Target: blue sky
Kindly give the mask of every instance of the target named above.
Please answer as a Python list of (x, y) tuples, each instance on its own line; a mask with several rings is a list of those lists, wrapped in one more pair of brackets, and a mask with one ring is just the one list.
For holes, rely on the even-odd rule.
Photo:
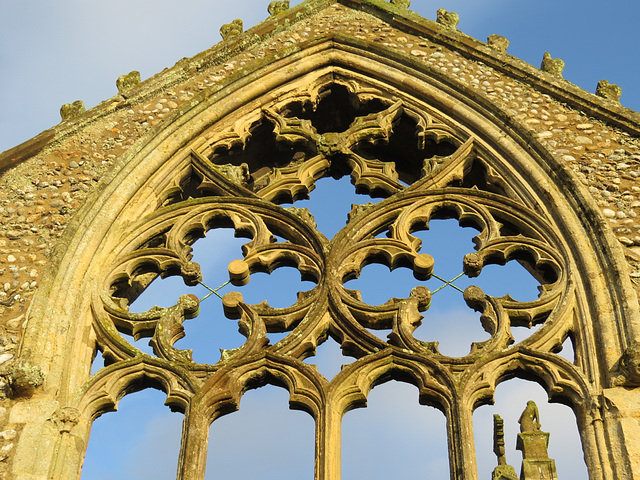
[[(92, 0), (26, 1), (3, 4), (3, 27), (0, 31), (0, 151), (13, 147), (59, 122), (59, 106), (82, 98), (88, 109), (116, 94), (115, 80), (120, 74), (139, 69), (144, 80), (186, 56), (191, 56), (219, 42), (218, 26), (240, 16), (248, 28), (266, 18), (267, 0), (238, 0), (231, 2), (196, 0), (113, 0), (105, 3)], [(413, 10), (432, 20), (440, 6), (460, 13), (460, 30), (482, 41), (495, 32), (510, 39), (509, 53), (538, 67), (545, 51), (566, 61), (564, 78), (591, 92), (602, 78), (623, 87), (622, 105), (640, 111), (640, 66), (637, 49), (637, 33), (640, 29), (640, 2), (610, 1), (604, 9), (602, 2), (577, 0), (524, 2), (509, 0), (413, 0)], [(344, 421), (344, 480), (359, 478), (353, 472), (359, 464), (381, 462), (374, 470), (382, 477), (392, 475), (384, 468), (392, 468), (394, 478), (402, 468), (434, 471), (433, 478), (446, 478), (448, 469), (441, 459), (446, 449), (443, 418), (439, 412), (417, 405), (417, 392), (413, 386), (387, 384), (372, 390), (369, 408), (349, 412)], [(174, 478), (181, 417), (162, 408), (163, 395), (158, 392), (142, 392), (123, 399), (120, 412), (103, 416), (96, 423), (83, 480)], [(250, 468), (245, 462), (238, 462), (232, 451), (247, 448), (264, 453), (264, 462), (270, 462), (279, 453), (265, 449), (287, 439), (299, 464), (289, 475), (284, 464), (274, 465), (265, 478), (312, 478), (313, 423), (308, 414), (286, 411), (286, 392), (275, 387), (248, 393), (240, 412), (224, 417), (212, 427), (210, 477), (232, 478), (224, 472)], [(500, 413), (505, 419), (508, 446), (515, 443), (516, 420), (528, 399), (535, 399), (541, 408), (543, 428), (552, 432), (551, 455), (556, 457), (561, 480), (585, 478), (570, 412), (560, 405), (545, 406), (546, 396), (541, 387), (510, 381), (498, 388), (496, 407), (479, 407), (475, 417), (480, 476), (487, 479), (495, 461), (491, 449), (491, 414)], [(453, 356), (487, 334), (477, 328), (477, 317), (464, 306), (451, 288), (435, 296), (431, 319), (437, 319), (436, 300), (455, 309), (455, 318), (465, 326), (456, 332), (430, 330), (438, 321), (425, 322), (424, 339), (436, 335)], [(237, 257), (239, 244), (219, 236), (209, 235), (220, 253), (218, 260), (208, 258), (206, 242), (195, 259), (210, 265), (206, 281), (213, 287), (225, 282), (226, 261)], [(291, 301), (268, 289), (275, 283), (295, 284), (292, 288), (309, 289), (290, 269), (278, 269), (271, 278), (255, 274), (244, 293), (248, 300), (264, 295), (273, 303)], [(365, 299), (384, 297), (366, 277), (385, 278), (384, 285), (395, 285), (399, 292), (389, 296), (403, 296), (410, 287), (400, 271), (388, 272), (369, 265), (359, 281), (347, 287), (362, 289)], [(231, 321), (226, 321), (220, 344), (204, 348), (183, 343), (181, 348), (190, 348), (205, 361), (215, 361), (218, 347), (233, 348), (242, 340)], [(329, 377), (341, 363), (336, 343), (329, 341), (321, 347), (315, 360)], [(468, 251), (470, 233), (445, 221), (425, 234), (425, 249), (430, 235), (449, 235), (455, 230)], [(397, 463), (398, 458), (420, 457), (420, 451), (407, 455), (416, 444), (426, 453), (433, 449), (437, 454), (423, 457), (425, 464)], [(505, 273), (497, 267), (496, 276), (483, 287), (496, 296)], [(200, 318), (189, 320), (193, 338), (212, 327)], [(406, 437), (416, 439), (411, 446), (389, 441), (401, 424)], [(218, 438), (231, 438), (239, 432), (245, 432), (256, 442), (249, 448), (243, 439), (219, 443)], [(363, 458), (375, 437), (375, 447), (384, 446), (384, 452)], [(144, 451), (149, 459), (144, 469), (131, 453)], [(511, 449), (507, 461), (518, 467), (521, 456)], [(311, 205), (311, 209), (319, 220), (330, 210)], [(130, 424), (134, 428), (124, 437), (116, 430)], [(351, 199), (343, 198), (343, 223)], [(257, 474), (247, 470), (236, 478), (252, 478)], [(207, 300), (212, 309), (219, 308), (214, 297)], [(157, 304), (159, 293), (147, 300)], [(519, 275), (518, 266), (506, 275)], [(310, 473), (297, 476), (297, 467)], [(461, 340), (457, 332), (462, 331), (469, 336)], [(274, 442), (273, 431), (280, 433)]]

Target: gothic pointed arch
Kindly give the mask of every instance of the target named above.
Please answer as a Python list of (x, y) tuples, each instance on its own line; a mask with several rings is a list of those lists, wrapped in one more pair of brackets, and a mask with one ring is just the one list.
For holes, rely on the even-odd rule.
[[(591, 479), (624, 478), (631, 458), (619, 463), (609, 452), (625, 452), (615, 419), (603, 416), (605, 389), (639, 382), (620, 362), (639, 335), (637, 300), (619, 244), (602, 220), (598, 207), (575, 177), (524, 124), (472, 88), (413, 55), (374, 41), (334, 33), (302, 43), (297, 51), (249, 61), (240, 73), (203, 92), (198, 102), (184, 105), (147, 134), (102, 184), (68, 227), (31, 309), (21, 352), (47, 373), (40, 402), (35, 408), (43, 423), (24, 431), (17, 456), (28, 457), (26, 450), (39, 437), (42, 478), (77, 478), (93, 418), (114, 407), (125, 392), (148, 385), (163, 389), (169, 406), (186, 413), (178, 478), (192, 480), (203, 478), (209, 423), (235, 409), (245, 390), (270, 382), (288, 389), (291, 405), (308, 412), (316, 422), (316, 479), (340, 479), (340, 421), (346, 411), (363, 405), (372, 387), (393, 378), (416, 384), (422, 402), (438, 407), (446, 416), (452, 479), (477, 479), (471, 414), (478, 405), (491, 401), (497, 383), (516, 375), (538, 380), (553, 399), (568, 404), (577, 416)], [(370, 263), (411, 269), (418, 280), (430, 278), (434, 267), (413, 233), (438, 218), (451, 218), (477, 229), (476, 246), (462, 261), (466, 276), (479, 276), (486, 265), (517, 260), (542, 284), (539, 298), (529, 303), (494, 297), (473, 286), (463, 292), (467, 306), (480, 312), (489, 340), (471, 345), (469, 354), (458, 358), (441, 354), (436, 343), (417, 340), (412, 334), (429, 308), (431, 292), (422, 286), (381, 306), (370, 306), (343, 284)], [(188, 286), (202, 281), (199, 265), (192, 260), (192, 243), (222, 225), (247, 238), (242, 259), (229, 268), (232, 284), (242, 285), (252, 273), (292, 266), (316, 285), (287, 309), (247, 304), (236, 291), (222, 298), (226, 317), (237, 320), (247, 343), (224, 353), (217, 364), (201, 364), (173, 344), (183, 335), (182, 321), (198, 315), (199, 299), (185, 294), (176, 305), (133, 314), (128, 307), (154, 278), (179, 275)], [(331, 240), (318, 232), (308, 211), (281, 205), (307, 197), (322, 177), (348, 175), (356, 190), (385, 200), (352, 211), (344, 228)], [(356, 359), (330, 381), (303, 362), (328, 335), (340, 342), (343, 352)], [(540, 328), (524, 340), (514, 344), (512, 326), (540, 324)], [(555, 354), (569, 336), (575, 344), (575, 364)], [(90, 376), (89, 366), (98, 349), (110, 365)], [(141, 352), (130, 338), (150, 337), (154, 355)], [(392, 330), (387, 342), (370, 333), (378, 328)], [(72, 420), (52, 422), (61, 411), (73, 413)], [(282, 341), (270, 343), (269, 333), (286, 332)]]

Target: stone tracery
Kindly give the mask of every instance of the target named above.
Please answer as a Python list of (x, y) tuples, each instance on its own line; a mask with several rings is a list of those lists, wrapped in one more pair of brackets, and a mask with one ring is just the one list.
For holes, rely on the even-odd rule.
[[(150, 337), (159, 373), (170, 365), (168, 383), (175, 376), (189, 380), (179, 408), (190, 414), (197, 404), (209, 421), (237, 406), (239, 397), (250, 386), (271, 382), (288, 385), (292, 403), (312, 414), (327, 452), (339, 451), (340, 437), (322, 438), (330, 407), (342, 412), (361, 405), (368, 391), (377, 383), (392, 378), (406, 379), (418, 385), (425, 402), (441, 409), (450, 421), (450, 441), (460, 442), (466, 434), (463, 427), (456, 430), (454, 421), (465, 417), (458, 390), (468, 390), (480, 402), (487, 394), (486, 370), (490, 368), (505, 376), (510, 369), (535, 368), (537, 352), (547, 356), (568, 336), (572, 291), (562, 243), (541, 215), (504, 195), (499, 174), (479, 160), (473, 139), (398, 99), (390, 101), (368, 92), (368, 102), (359, 102), (357, 94), (350, 93), (351, 103), (375, 105), (379, 111), (364, 114), (337, 112), (347, 119), (336, 133), (317, 128), (312, 121), (322, 122), (319, 104), (347, 86), (332, 84), (316, 89), (321, 101), (303, 100), (266, 107), (208, 141), (197, 140), (189, 153), (189, 163), (159, 197), (168, 199), (153, 213), (130, 226), (120, 258), (106, 278), (103, 293), (94, 299), (100, 349), (111, 366), (94, 381), (149, 359), (117, 333), (117, 329), (136, 338)], [(476, 249), (465, 256), (462, 267), (468, 277), (479, 276), (484, 265), (518, 259), (543, 284), (539, 299), (528, 302), (487, 296), (479, 287), (468, 287), (463, 294), (469, 307), (481, 312), (482, 325), (492, 338), (472, 345), (469, 355), (457, 358), (440, 355), (436, 339), (424, 342), (411, 335), (428, 311), (431, 294), (424, 286), (415, 287), (406, 299), (393, 299), (377, 308), (363, 303), (358, 292), (345, 289), (342, 283), (359, 275), (364, 266), (372, 262), (412, 269), (417, 279), (427, 280), (434, 266), (411, 232), (427, 226), (432, 218), (452, 218), (477, 228)], [(182, 322), (198, 313), (198, 299), (192, 295), (183, 295), (176, 306), (134, 314), (128, 312), (128, 306), (156, 276), (180, 275), (188, 286), (203, 280), (199, 266), (191, 260), (191, 244), (211, 228), (234, 227), (237, 236), (247, 237), (242, 259), (230, 271), (232, 284), (244, 285), (250, 273), (292, 265), (317, 285), (289, 308), (271, 308), (267, 304), (247, 305), (237, 291), (223, 297), (224, 315), (236, 320), (247, 342), (236, 350), (225, 351), (216, 365), (194, 364), (190, 352), (172, 346), (184, 333)], [(322, 176), (349, 174), (357, 190), (389, 197), (381, 204), (353, 210), (345, 227), (332, 240), (319, 233), (306, 209), (284, 209), (276, 203), (304, 198)], [(357, 358), (330, 382), (303, 362), (329, 334), (341, 343), (343, 353)], [(561, 395), (578, 396), (583, 386), (573, 380), (576, 369), (559, 360), (544, 375)], [(371, 154), (393, 142), (396, 134), (414, 138), (409, 166), (402, 156), (382, 161)], [(513, 350), (510, 326), (544, 323), (545, 327)], [(271, 143), (283, 160), (263, 161), (270, 156), (249, 146), (255, 141)], [(387, 343), (371, 334), (368, 329), (391, 329)], [(278, 343), (269, 343), (269, 332), (291, 332)], [(265, 134), (255, 136), (256, 129), (266, 124)], [(185, 450), (189, 437), (183, 445), (183, 457), (196, 455)], [(388, 239), (375, 238), (381, 231), (388, 231)], [(352, 92), (365, 89), (351, 81)], [(287, 240), (274, 243), (273, 234)]]
[[(21, 445), (51, 445), (51, 463), (38, 468), (51, 478), (77, 478), (92, 419), (116, 406), (122, 395), (154, 385), (167, 393), (167, 405), (186, 414), (178, 478), (191, 480), (203, 477), (209, 423), (236, 408), (245, 390), (272, 382), (289, 390), (291, 406), (309, 412), (316, 422), (316, 479), (340, 479), (340, 421), (345, 411), (364, 405), (370, 388), (393, 378), (417, 385), (421, 402), (438, 407), (446, 416), (452, 479), (476, 479), (471, 413), (478, 405), (491, 402), (497, 384), (516, 375), (540, 382), (553, 400), (569, 404), (576, 415), (591, 476), (608, 480), (634, 467), (614, 461), (607, 451), (618, 451), (633, 430), (616, 414), (625, 409), (626, 394), (616, 386), (638, 383), (634, 371), (637, 306), (615, 243), (570, 173), (528, 127), (512, 119), (500, 106), (434, 66), (380, 45), (338, 35), (299, 45), (303, 55), (281, 55), (245, 66), (246, 76), (229, 77), (147, 135), (102, 185), (99, 197), (77, 214), (54, 262), (55, 267), (33, 308), (21, 355), (41, 365), (48, 378), (32, 415), (56, 426), (69, 410), (78, 417), (52, 432), (29, 420)], [(514, 260), (527, 267), (542, 285), (541, 297), (528, 303), (487, 296), (479, 288), (468, 288), (464, 298), (470, 307), (481, 311), (481, 323), (491, 337), (458, 358), (439, 354), (435, 340), (417, 341), (412, 334), (422, 315), (429, 316), (429, 292), (422, 286), (377, 308), (367, 304), (343, 284), (370, 262), (410, 269), (422, 280), (431, 274), (431, 262), (413, 234), (438, 218), (452, 218), (479, 231), (476, 248), (468, 253), (462, 266), (467, 276), (481, 275), (485, 265)], [(127, 307), (156, 276), (181, 276), (188, 285), (203, 280), (190, 246), (209, 229), (228, 227), (249, 240), (230, 272), (232, 281), (240, 285), (254, 272), (293, 266), (317, 285), (286, 309), (245, 303), (237, 291), (224, 297), (224, 315), (237, 321), (247, 341), (212, 365), (192, 362), (189, 352), (175, 347), (184, 320), (197, 314), (198, 300), (188, 295), (169, 308), (131, 314)], [(306, 197), (320, 178), (350, 176), (358, 191), (385, 198), (380, 204), (353, 208), (346, 226), (331, 240), (318, 233), (309, 211), (279, 206)], [(340, 343), (343, 352), (356, 358), (330, 381), (303, 362), (328, 335)], [(528, 339), (510, 345), (510, 327), (541, 325)], [(151, 337), (155, 355), (142, 354), (125, 336)], [(572, 363), (554, 354), (569, 337), (575, 345), (576, 360)], [(108, 365), (91, 377), (87, 367), (98, 349)], [(457, 32), (434, 25), (437, 40), (451, 46)], [(21, 473), (34, 456), (21, 447), (14, 470)], [(338, 11), (365, 4), (380, 15), (376, 2), (344, 0)], [(385, 342), (367, 330), (388, 327), (392, 333)], [(283, 340), (269, 343), (268, 335), (285, 332)], [(558, 92), (555, 84), (541, 86), (540, 92)], [(225, 40), (225, 48), (247, 37)], [(394, 29), (407, 26), (393, 18)], [(495, 54), (483, 50), (481, 60)]]

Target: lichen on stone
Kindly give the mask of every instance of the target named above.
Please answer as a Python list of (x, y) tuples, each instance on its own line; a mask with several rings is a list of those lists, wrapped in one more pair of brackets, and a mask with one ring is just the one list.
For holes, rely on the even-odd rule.
[(271, 16), (274, 16), (282, 13), (289, 9), (290, 5), (289, 0), (273, 0), (268, 6), (268, 11)]
[(36, 389), (44, 383), (44, 374), (39, 366), (33, 364), (26, 360), (20, 360), (15, 363), (9, 368), (8, 372), (2, 375), (5, 385), (6, 383), (5, 391), (8, 396), (15, 397), (31, 397)]
[(222, 25), (220, 29), (220, 33), (223, 39), (226, 40), (230, 38), (238, 35), (243, 32), (243, 20), (238, 18), (232, 21), (231, 23)]
[(140, 73), (139, 71), (131, 71), (130, 73), (123, 75), (119, 76), (116, 81), (116, 85), (120, 94), (124, 93), (139, 84), (141, 80)]
[(60, 110), (60, 113), (62, 120), (70, 119), (78, 116), (86, 111), (84, 104), (82, 100), (77, 100), (72, 103), (63, 104)]
[(448, 11), (443, 8), (437, 9), (437, 22), (447, 28), (451, 29), (456, 30), (459, 22), (459, 16), (457, 13)]

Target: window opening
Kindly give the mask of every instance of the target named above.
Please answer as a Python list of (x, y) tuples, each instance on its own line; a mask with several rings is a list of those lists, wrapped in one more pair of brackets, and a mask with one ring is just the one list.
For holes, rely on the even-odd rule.
[(420, 478), (426, 476), (431, 480), (446, 480), (450, 479), (445, 416), (435, 408), (419, 405), (416, 386), (394, 380), (373, 389), (368, 396), (366, 408), (352, 410), (344, 416), (342, 424), (342, 480), (405, 478)]
[(542, 323), (539, 323), (530, 327), (524, 326), (511, 326), (511, 333), (515, 343), (519, 343), (519, 342), (523, 341), (532, 335), (541, 327)]
[(352, 209), (352, 205), (359, 205), (380, 202), (380, 198), (372, 199), (369, 195), (356, 193), (355, 188), (351, 183), (348, 175), (337, 179), (323, 178), (315, 182), (315, 188), (310, 194), (308, 199), (297, 201), (294, 205), (299, 208), (306, 208), (312, 213), (318, 230), (331, 240), (347, 223), (348, 215)]
[(541, 431), (550, 433), (548, 449), (548, 456), (555, 460), (558, 478), (570, 480), (588, 480), (588, 475), (574, 413), (569, 407), (556, 403), (549, 403), (547, 395), (543, 388), (537, 383), (516, 378), (502, 383), (496, 388), (494, 405), (485, 405), (478, 408), (473, 414), (474, 430), (479, 478), (491, 478), (491, 473), (497, 464), (493, 448), (493, 414), (499, 414), (504, 422), (506, 458), (508, 464), (513, 466), (519, 475), (522, 461), (522, 453), (516, 449), (517, 434), (521, 432), (518, 420), (531, 399), (536, 403), (540, 415)]
[(261, 272), (252, 273), (248, 284), (241, 287), (230, 287), (236, 289), (243, 294), (244, 302), (250, 304), (256, 304), (266, 301), (270, 307), (277, 308), (283, 308), (291, 306), (296, 302), (298, 293), (308, 291), (315, 287), (316, 283), (306, 280), (301, 280), (300, 272), (296, 268), (290, 267), (281, 267), (276, 269), (269, 274)]
[(91, 364), (90, 372), (90, 376), (96, 373), (102, 368), (105, 366), (104, 361), (104, 357), (103, 359), (102, 352), (97, 348), (96, 347), (95, 354), (95, 355)]
[(344, 356), (340, 347), (340, 345), (329, 336), (326, 341), (325, 341), (316, 347), (316, 354), (305, 359), (305, 363), (316, 365), (321, 374), (330, 381), (339, 373), (344, 365), (351, 363), (354, 359)]
[(171, 480), (176, 479), (183, 415), (171, 412), (164, 404), (166, 396), (163, 392), (149, 388), (139, 392), (127, 395), (119, 402), (117, 412), (105, 414), (94, 421), (82, 470), (82, 480), (133, 478), (140, 480)]
[[(193, 171), (184, 183), (184, 195), (173, 200), (219, 193), (242, 195), (232, 182), (255, 191), (263, 200), (248, 195), (233, 208), (252, 227), (238, 227), (241, 235), (256, 229), (263, 242), (246, 259), (253, 271), (247, 286), (228, 286), (228, 262), (243, 258), (241, 246), (248, 240), (235, 238), (233, 229), (215, 228), (193, 244), (193, 260), (202, 267), (202, 282), (187, 288), (180, 277), (156, 278), (142, 295), (150, 304), (137, 303), (133, 308), (143, 312), (155, 305), (173, 306), (183, 293), (195, 293), (200, 300), (200, 315), (183, 322), (186, 334), (174, 347), (193, 350), (194, 361), (214, 365), (220, 358), (217, 348), (234, 349), (247, 341), (238, 331), (238, 323), (223, 316), (219, 297), (231, 291), (241, 292), (244, 304), (262, 304), (257, 316), (228, 296), (227, 315), (251, 319), (251, 325), (289, 331), (268, 334), (272, 345), (285, 337), (302, 321), (301, 335), (291, 337), (285, 349), (270, 349), (265, 357), (256, 354), (266, 345), (262, 334), (253, 335), (247, 359), (280, 360), (282, 369), (296, 369), (287, 356), (301, 358), (318, 341), (316, 354), (304, 360), (332, 380), (345, 363), (340, 346), (333, 338), (316, 338), (330, 332), (336, 338), (344, 336), (343, 348), (367, 368), (367, 355), (379, 355), (374, 361), (415, 362), (412, 350), (430, 355), (428, 342), (439, 342), (439, 352), (456, 358), (468, 355), (472, 344), (488, 340), (494, 328), (500, 349), (508, 343), (507, 318), (496, 300), (504, 296), (517, 343), (531, 335), (554, 307), (526, 310), (510, 303), (537, 300), (540, 285), (558, 281), (562, 266), (543, 221), (525, 219), (526, 207), (492, 195), (508, 191), (492, 169), (476, 158), (470, 162), (472, 139), (465, 142), (464, 157), (449, 158), (461, 142), (447, 126), (421, 131), (416, 119), (434, 121), (413, 111), (400, 100), (390, 106), (381, 101), (364, 101), (340, 84), (321, 89), (317, 106), (300, 99), (278, 111), (265, 109), (246, 124), (237, 122), (238, 135), (218, 144), (213, 140), (205, 154), (193, 151)], [(412, 475), (429, 470), (434, 478), (449, 478), (447, 443), (470, 440), (453, 435), (447, 441), (444, 414), (434, 411), (438, 420), (416, 423), (416, 411), (430, 411), (411, 401), (416, 391), (403, 383), (393, 382), (371, 393), (365, 422), (350, 434), (349, 420), (343, 423), (342, 452), (364, 445), (373, 459), (355, 455), (355, 460), (342, 459), (345, 478)], [(276, 436), (297, 423), (276, 408), (271, 415), (271, 390), (283, 393), (277, 404), (286, 408), (288, 392), (264, 387), (246, 394), (239, 412), (216, 420), (211, 427), (208, 478), (249, 478), (255, 478), (273, 470), (281, 479), (291, 456), (299, 456)], [(384, 203), (398, 209), (376, 216), (365, 213), (372, 197), (388, 197), (410, 182), (442, 172), (452, 190), (422, 192), (418, 187)], [(142, 272), (127, 286), (128, 274), (119, 272), (111, 292), (124, 308), (158, 272), (152, 261), (139, 264)], [(296, 204), (290, 211), (331, 239), (355, 218), (338, 248), (326, 249), (323, 242), (296, 219), (294, 224), (310, 241), (302, 240), (290, 227), (291, 217), (274, 204)], [(390, 349), (370, 338), (359, 339), (362, 324), (388, 327), (394, 321)], [(203, 234), (202, 229), (239, 224), (216, 217), (206, 226), (188, 231), (187, 244)], [(322, 283), (281, 319), (265, 305), (278, 309), (296, 304), (296, 293), (314, 290), (316, 280)], [(486, 311), (483, 317), (466, 303), (463, 294), (470, 285), (495, 298), (488, 302), (481, 296), (468, 295), (469, 303)], [(146, 242), (143, 248), (163, 248), (173, 232), (167, 229)], [(182, 264), (165, 273), (197, 276), (180, 251)], [(251, 465), (238, 465), (236, 452), (254, 449)], [(340, 266), (347, 294), (334, 286), (334, 265)], [(207, 156), (231, 184), (209, 169), (208, 180), (197, 169), (206, 170)], [(312, 295), (331, 293), (329, 315)], [(263, 363), (254, 372), (259, 386), (274, 379), (266, 379)], [(364, 133), (357, 128), (378, 118), (378, 131)], [(405, 299), (412, 295), (411, 302), (393, 302), (388, 309), (370, 308), (396, 298)], [(365, 238), (354, 249), (363, 248), (360, 258), (349, 245), (362, 231)], [(195, 204), (208, 205), (209, 200), (179, 205), (181, 215)], [(297, 242), (294, 248), (273, 249), (273, 243)], [(395, 231), (393, 242), (371, 242), (371, 237), (384, 238)], [(417, 313), (428, 305), (421, 326), (416, 331)], [(274, 466), (273, 459), (283, 459), (282, 450), (288, 451), (287, 464)], [(426, 431), (443, 433), (436, 440), (420, 437)], [(311, 155), (315, 158), (310, 170), (298, 169)], [(459, 161), (466, 161), (463, 177), (447, 167), (463, 168)], [(465, 361), (440, 359), (444, 365), (463, 365)], [(371, 330), (385, 341), (390, 330)], [(240, 354), (227, 364), (231, 370), (240, 364)], [(185, 356), (176, 361), (188, 369), (193, 367)], [(313, 444), (309, 450), (311, 478), (314, 464)], [(291, 478), (300, 478), (300, 466), (291, 468)], [(435, 265), (431, 274), (425, 254), (433, 257)], [(498, 310), (499, 324), (495, 325), (489, 311)], [(256, 394), (261, 398), (254, 410), (249, 400)], [(210, 204), (224, 209), (228, 198)], [(320, 324), (331, 315), (338, 324)], [(278, 448), (274, 453), (265, 452), (265, 444)], [(232, 394), (239, 395), (244, 386), (239, 384)], [(121, 320), (120, 328), (136, 329)], [(529, 311), (538, 316), (527, 324)], [(393, 379), (406, 380), (403, 375), (388, 375)], [(483, 233), (477, 229), (476, 224), (488, 226)], [(277, 152), (265, 161), (264, 152)], [(311, 119), (303, 128), (299, 119)], [(359, 266), (371, 260), (382, 263)], [(258, 438), (255, 448), (246, 446)], [(421, 463), (409, 464), (408, 457)], [(476, 245), (484, 247), (477, 255)]]
[(432, 159), (437, 162), (441, 158), (447, 157), (455, 152), (457, 148), (451, 141), (445, 140), (436, 141), (431, 138), (424, 138), (424, 148), (418, 149), (417, 126), (415, 121), (404, 113), (394, 125), (393, 132), (387, 143), (374, 144), (363, 142), (357, 145), (354, 150), (365, 158), (379, 160), (383, 162), (392, 162), (399, 176), (399, 181), (403, 184), (408, 186), (420, 179), (425, 159)]
[(289, 392), (284, 389), (268, 385), (264, 387), (247, 391), (241, 399), (239, 411), (226, 415), (215, 420), (210, 427), (209, 442), (205, 480), (223, 479), (250, 480), (261, 478), (284, 480), (312, 480), (314, 476), (314, 423), (312, 417), (305, 412), (288, 409)]
[(575, 350), (574, 345), (574, 340), (570, 334), (565, 340), (562, 345), (560, 350), (556, 353), (570, 362), (576, 364)]
[(302, 103), (297, 101), (289, 105), (284, 113), (288, 117), (296, 117), (311, 120), (318, 133), (323, 134), (330, 132), (341, 132), (347, 130), (358, 117), (364, 116), (384, 110), (387, 106), (379, 99), (374, 98), (367, 101), (361, 101), (344, 86), (339, 84), (330, 84), (320, 89), (318, 103), (314, 109), (311, 102)]

